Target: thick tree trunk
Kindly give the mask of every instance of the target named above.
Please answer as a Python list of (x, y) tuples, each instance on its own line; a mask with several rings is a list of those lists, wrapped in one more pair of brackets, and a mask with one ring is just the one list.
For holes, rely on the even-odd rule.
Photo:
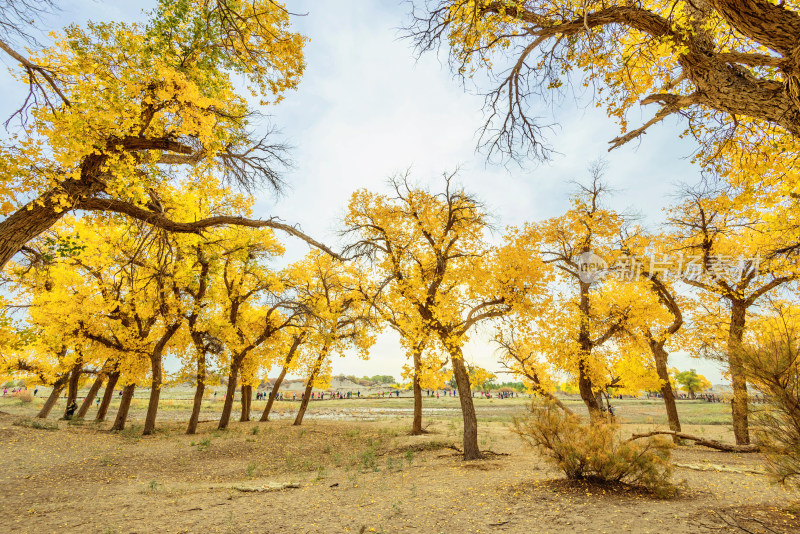
[(100, 422), (104, 421), (113, 398), (114, 389), (119, 378), (120, 374), (117, 370), (109, 375), (107, 385), (96, 416), (94, 421)]
[(205, 354), (201, 351), (198, 357), (196, 379), (197, 383), (193, 403), (192, 411), (186, 433), (195, 435), (199, 419), (205, 387), (206, 373), (206, 359)]
[(741, 354), (743, 337), (746, 319), (746, 308), (744, 302), (732, 301), (731, 317), (728, 340), (728, 356), (733, 392), (732, 406), (733, 428), (737, 445), (745, 445), (750, 444), (748, 418), (748, 397), (746, 376)]
[(124, 430), (133, 396), (136, 386), (135, 384), (129, 384), (123, 388), (120, 404), (115, 421), (111, 428), (112, 431), (120, 431)]
[(103, 373), (99, 373), (96, 378), (79, 409), (75, 417), (80, 420), (84, 419), (90, 407), (101, 387), (105, 377)]
[(43, 419), (47, 418), (50, 412), (55, 405), (69, 378), (68, 373), (57, 380), (53, 385), (53, 389), (45, 403), (40, 410), (36, 417)]
[(260, 421), (264, 422), (269, 420), (269, 415), (280, 388), (298, 348), (302, 342), (304, 335), (294, 337), (292, 345), (286, 357), (284, 365), (279, 376), (270, 393), (268, 402), (261, 416)]
[(464, 460), (472, 460), (481, 458), (478, 442), (478, 433), (476, 413), (474, 407), (470, 385), (468, 372), (464, 363), (463, 355), (459, 346), (451, 351), (451, 360), (454, 374), (456, 381), (462, 411), (463, 427), (463, 448)]
[(250, 421), (250, 417), (252, 390), (252, 386), (248, 385), (242, 385), (241, 388), (241, 409), (240, 422), (245, 422)]
[(219, 424), (217, 429), (226, 429), (229, 423), (237, 385), (238, 375), (238, 365), (232, 365), (228, 379), (227, 389), (222, 412)]
[(64, 415), (65, 419), (67, 416), (67, 412), (71, 404), (77, 400), (78, 386), (82, 370), (81, 366), (77, 365), (71, 370), (68, 386), (66, 403)]
[(154, 431), (163, 378), (162, 362), (161, 355), (157, 354), (152, 356), (151, 361), (151, 369), (152, 375), (150, 396), (149, 400), (147, 413), (143, 430), (143, 435), (151, 435)]
[(578, 382), (580, 395), (586, 406), (589, 412), (591, 421), (596, 421), (602, 418), (602, 405), (598, 400), (597, 392), (595, 392), (591, 380), (587, 374), (585, 361), (579, 361), (579, 373)]
[(592, 344), (590, 336), (589, 319), (590, 308), (589, 295), (590, 284), (582, 281), (579, 284), (580, 299), (579, 310), (581, 317), (580, 327), (578, 335), (578, 341), (581, 352), (581, 359), (578, 366), (579, 375), (578, 378), (579, 392), (588, 410), (591, 421), (599, 421), (602, 417), (602, 399), (598, 400), (598, 391), (596, 391), (588, 374), (588, 367), (587, 362), (591, 355), (592, 348)]
[[(662, 383), (661, 391), (667, 413), (669, 428), (675, 432), (681, 432), (681, 427), (667, 366), (668, 354), (661, 345), (653, 340), (649, 342), (650, 346), (655, 362), (658, 376)], [(673, 435), (674, 442), (678, 442), (680, 438)]]
[(284, 366), (272, 389), (272, 391), (270, 392), (267, 404), (261, 416), (260, 421), (264, 422), (269, 420), (269, 415), (275, 400), (276, 399), (281, 385), (287, 373), (287, 368), (288, 367)]
[(411, 435), (420, 435), (426, 432), (422, 427), (422, 396), (420, 383), (421, 371), (421, 353), (415, 350), (413, 356), (414, 369), (413, 384), (414, 403), (413, 412), (413, 417)]

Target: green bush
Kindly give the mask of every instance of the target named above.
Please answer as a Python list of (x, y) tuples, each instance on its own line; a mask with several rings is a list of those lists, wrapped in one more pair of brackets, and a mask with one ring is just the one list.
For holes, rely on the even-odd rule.
[(603, 483), (620, 482), (643, 487), (662, 497), (674, 493), (675, 487), (670, 481), (672, 470), (670, 450), (672, 446), (671, 441), (659, 437), (638, 441), (625, 441), (618, 436), (618, 426), (604, 421), (590, 424), (582, 423), (578, 416), (567, 414), (553, 402), (546, 400), (536, 400), (531, 404), (529, 416), (514, 421), (515, 432), (540, 453), (546, 461), (562, 470), (569, 480), (589, 480)]

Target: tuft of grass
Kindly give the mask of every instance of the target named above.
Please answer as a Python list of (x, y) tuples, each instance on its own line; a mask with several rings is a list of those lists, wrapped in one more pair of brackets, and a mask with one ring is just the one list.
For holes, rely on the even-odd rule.
[(362, 470), (366, 471), (370, 470), (374, 471), (378, 471), (376, 451), (375, 451), (374, 447), (370, 447), (361, 453), (360, 458), (360, 462)]
[(211, 442), (210, 438), (206, 438), (206, 439), (196, 442), (192, 441), (189, 446), (196, 446), (199, 452), (200, 451), (206, 451), (210, 448)]
[(258, 463), (254, 462), (251, 461), (248, 465), (246, 471), (248, 478), (253, 478), (258, 468)]

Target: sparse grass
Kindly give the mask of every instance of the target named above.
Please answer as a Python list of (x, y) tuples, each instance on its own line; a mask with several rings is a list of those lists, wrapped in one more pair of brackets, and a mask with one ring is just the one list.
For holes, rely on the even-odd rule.
[(191, 446), (196, 446), (198, 451), (206, 451), (210, 448), (211, 444), (211, 438), (207, 438), (197, 442), (192, 441), (190, 445)]
[(55, 431), (59, 429), (58, 423), (49, 422), (44, 420), (30, 419), (20, 419), (22, 420), (15, 421), (12, 425), (23, 427), (31, 428), (40, 430)]

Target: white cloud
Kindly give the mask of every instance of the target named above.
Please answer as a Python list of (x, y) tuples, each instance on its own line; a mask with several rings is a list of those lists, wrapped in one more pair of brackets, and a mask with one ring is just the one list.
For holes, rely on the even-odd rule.
[[(307, 50), (307, 70), (300, 87), (276, 107), (265, 110), (295, 148), (292, 155), (297, 167), (285, 175), (291, 186), (285, 197), (276, 200), (266, 193), (257, 201), (256, 214), (263, 217), (277, 215), (289, 222), (299, 223), (306, 232), (327, 243), (337, 242), (336, 230), (352, 191), (359, 188), (382, 189), (387, 176), (412, 166), (415, 179), (435, 187), (439, 174), (461, 165), (460, 181), (486, 203), (501, 226), (554, 216), (567, 209), (571, 180), (585, 178), (587, 165), (601, 156), (609, 161), (607, 180), (619, 193), (611, 202), (618, 210), (630, 207), (644, 214), (647, 221), (657, 222), (676, 181), (693, 181), (698, 171), (684, 159), (691, 151), (692, 143), (676, 141), (682, 125), (674, 120), (655, 127), (641, 140), (607, 154), (608, 141), (619, 133), (616, 125), (585, 100), (579, 110), (570, 98), (553, 111), (561, 126), (552, 132), (550, 142), (558, 152), (549, 164), (524, 168), (487, 165), (483, 154), (475, 154), (475, 131), (482, 125), (482, 97), (465, 93), (436, 55), (429, 54), (416, 61), (408, 41), (398, 40), (398, 30), (407, 16), (407, 3), (300, 0), (288, 3), (292, 12), (309, 14), (295, 19), (298, 30), (311, 38)], [(49, 20), (51, 28), (69, 21), (141, 19), (141, 8), (151, 8), (155, 2), (108, 2), (73, 0), (62, 5), (63, 12)], [(381, 338), (367, 363), (354, 357), (334, 361), (334, 372), (349, 374), (398, 374), (405, 357), (391, 336)], [(492, 346), (478, 339), (470, 343), (466, 354), (485, 367), (497, 369)], [(11, 95), (0, 108), (3, 112), (16, 102), (14, 85), (5, 75), (0, 82), (3, 95)], [(691, 364), (715, 383), (722, 380), (714, 365), (692, 360)], [(305, 244), (289, 238), (287, 257), (297, 258), (307, 250)], [(653, 110), (642, 110), (642, 122)]]

